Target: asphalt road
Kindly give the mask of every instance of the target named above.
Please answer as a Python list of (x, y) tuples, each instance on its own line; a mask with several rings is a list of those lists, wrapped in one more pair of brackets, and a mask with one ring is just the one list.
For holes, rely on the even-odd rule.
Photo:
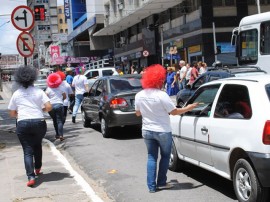
[[(174, 184), (174, 188), (169, 190), (165, 190), (150, 194), (146, 185), (146, 166), (147, 156), (145, 144), (141, 136), (140, 129), (136, 128), (120, 128), (114, 131), (114, 137), (109, 139), (104, 139), (100, 132), (100, 128), (97, 124), (87, 128), (82, 128), (82, 123), (77, 117), (78, 123), (72, 124), (69, 116), (64, 129), (66, 139), (64, 143), (60, 143), (58, 147), (63, 153), (91, 179), (103, 189), (113, 201), (121, 202), (128, 201), (162, 202), (169, 201), (183, 201), (196, 202), (201, 201), (214, 202), (218, 201), (222, 202), (237, 201), (233, 189), (232, 182), (224, 179), (214, 174), (189, 164), (187, 164), (184, 173), (168, 172), (168, 180)], [(47, 138), (53, 140), (54, 132), (50, 123), (49, 130), (47, 134)]]
[[(207, 202), (215, 201), (224, 202), (237, 201), (233, 189), (232, 182), (224, 179), (212, 173), (189, 164), (186, 165), (185, 170), (181, 173), (168, 171), (168, 181), (174, 184), (174, 188), (153, 193), (149, 193), (146, 184), (146, 166), (147, 156), (145, 144), (141, 136), (140, 129), (136, 128), (120, 128), (114, 131), (114, 137), (109, 139), (104, 139), (100, 132), (100, 128), (97, 124), (87, 128), (83, 128), (80, 118), (80, 114), (78, 114), (77, 123), (73, 124), (71, 121), (71, 115), (69, 115), (64, 127), (64, 135), (66, 140), (62, 142), (53, 140), (55, 133), (53, 128), (52, 121), (48, 118), (48, 130), (46, 138), (53, 142), (57, 147), (68, 159), (75, 169), (79, 170), (81, 174), (101, 197), (105, 191), (111, 200), (104, 197), (104, 201), (131, 202), (135, 201), (156, 202), (170, 201)], [(6, 111), (3, 107), (0, 111), (0, 116), (5, 120), (9, 121)]]

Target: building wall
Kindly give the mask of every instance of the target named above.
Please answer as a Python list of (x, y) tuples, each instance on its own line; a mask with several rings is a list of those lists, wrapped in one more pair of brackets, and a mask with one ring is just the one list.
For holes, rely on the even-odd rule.
[(57, 8), (58, 16), (57, 14), (58, 26), (58, 33), (68, 33), (68, 25), (65, 18), (64, 10), (64, 6), (58, 6)]

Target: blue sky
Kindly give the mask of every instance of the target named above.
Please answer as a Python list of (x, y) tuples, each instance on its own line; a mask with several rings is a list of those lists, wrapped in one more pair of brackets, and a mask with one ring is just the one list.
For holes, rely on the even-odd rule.
[[(12, 24), (10, 19), (12, 11), (18, 6), (22, 5), (26, 5), (26, 0), (1, 0), (0, 13), (0, 53), (5, 54), (18, 54), (18, 52), (16, 46), (16, 42), (17, 38), (20, 33)], [(58, 5), (63, 5), (63, 0), (56, 0), (58, 1)]]

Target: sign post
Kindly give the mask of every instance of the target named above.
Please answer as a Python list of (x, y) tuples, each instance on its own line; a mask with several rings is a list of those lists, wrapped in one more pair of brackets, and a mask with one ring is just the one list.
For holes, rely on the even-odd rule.
[(11, 16), (11, 20), (14, 27), (23, 32), (18, 36), (17, 41), (17, 48), (20, 54), (24, 57), (24, 62), (26, 66), (27, 64), (27, 57), (31, 56), (33, 54), (34, 48), (34, 42), (33, 38), (30, 34), (25, 31), (27, 31), (32, 29), (34, 25), (34, 15), (33, 11), (29, 7), (23, 5), (16, 7), (12, 12)]

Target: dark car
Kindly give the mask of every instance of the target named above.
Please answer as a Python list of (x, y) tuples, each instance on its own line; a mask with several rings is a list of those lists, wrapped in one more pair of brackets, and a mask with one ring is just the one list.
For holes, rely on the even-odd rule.
[(84, 98), (81, 106), (82, 118), (84, 127), (90, 126), (92, 122), (101, 123), (101, 132), (103, 137), (107, 138), (111, 136), (112, 131), (113, 127), (125, 126), (136, 125), (141, 125), (142, 122), (141, 117), (137, 117), (135, 113), (134, 103), (136, 93), (143, 89), (142, 88), (140, 80), (142, 75), (136, 74), (132, 74), (132, 75), (114, 76), (101, 77), (95, 81), (88, 93), (84, 93)]
[(266, 74), (266, 72), (257, 67), (241, 66), (233, 66), (231, 67), (211, 68), (206, 72), (198, 77), (194, 82), (194, 83), (190, 85), (186, 85), (186, 87), (178, 92), (176, 96), (176, 103), (177, 105), (182, 107), (189, 98), (192, 94), (193, 95), (197, 88), (198, 89), (202, 84), (215, 80), (230, 77), (234, 77), (250, 75), (259, 74)]

